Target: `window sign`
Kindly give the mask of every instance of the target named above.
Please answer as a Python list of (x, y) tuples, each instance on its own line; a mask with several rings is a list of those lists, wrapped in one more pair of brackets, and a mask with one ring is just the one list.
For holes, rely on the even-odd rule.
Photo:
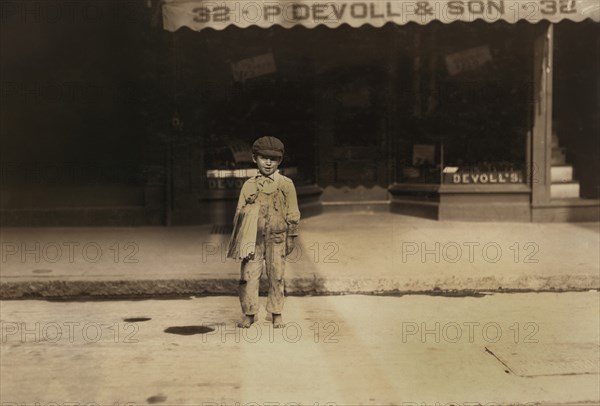
[(492, 60), (490, 48), (487, 44), (483, 46), (481, 46), (450, 54), (445, 57), (446, 66), (450, 75), (454, 76), (464, 72), (474, 70), (484, 65)]
[(250, 58), (241, 60), (231, 64), (234, 80), (237, 82), (244, 82), (249, 79), (256, 77), (265, 75), (276, 72), (276, 68), (274, 58), (272, 53), (265, 54)]

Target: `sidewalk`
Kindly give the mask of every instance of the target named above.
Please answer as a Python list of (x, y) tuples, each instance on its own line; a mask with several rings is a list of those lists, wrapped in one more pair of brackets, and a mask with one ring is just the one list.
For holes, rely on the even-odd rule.
[[(362, 293), (395, 294), (422, 292), (467, 294), (483, 291), (511, 291), (586, 290), (600, 288), (600, 232), (598, 223), (556, 223), (550, 224), (441, 222), (386, 213), (331, 213), (302, 220), (298, 249), (288, 258), (286, 273), (286, 290), (289, 295)], [(2, 255), (0, 266), (0, 298), (28, 297), (173, 295), (234, 295), (237, 291), (239, 264), (224, 257), (229, 235), (211, 233), (212, 226), (189, 227), (93, 228), (3, 228), (0, 232)]]

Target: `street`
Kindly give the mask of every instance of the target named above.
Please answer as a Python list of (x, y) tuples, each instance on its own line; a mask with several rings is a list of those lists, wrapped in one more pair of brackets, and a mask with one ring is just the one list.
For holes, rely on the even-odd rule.
[(257, 323), (245, 331), (234, 327), (241, 314), (236, 296), (201, 297), (155, 300), (61, 301), (23, 300), (1, 301), (1, 405), (129, 404), (194, 405), (344, 405), (525, 404), (531, 402), (553, 404), (582, 402), (596, 405), (600, 400), (600, 386), (598, 378), (599, 320), (600, 297), (598, 292), (492, 294), (475, 297), (450, 297), (419, 295), (393, 296), (356, 296), (288, 297), (284, 311), (285, 329), (273, 330), (262, 306)]

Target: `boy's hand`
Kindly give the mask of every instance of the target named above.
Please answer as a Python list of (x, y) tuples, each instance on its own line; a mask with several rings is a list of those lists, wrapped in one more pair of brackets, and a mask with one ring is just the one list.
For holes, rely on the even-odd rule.
[(295, 247), (295, 238), (297, 237), (288, 236), (286, 240), (286, 247), (285, 254), (286, 256), (290, 254), (293, 251)]

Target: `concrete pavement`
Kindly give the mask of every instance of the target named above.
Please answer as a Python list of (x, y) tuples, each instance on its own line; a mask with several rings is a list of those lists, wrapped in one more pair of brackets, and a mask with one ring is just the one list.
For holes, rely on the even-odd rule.
[[(599, 223), (554, 223), (550, 224), (441, 222), (386, 213), (352, 213), (329, 213), (303, 220), (298, 248), (288, 260), (286, 286), (289, 295), (358, 293), (397, 294), (420, 292), (455, 292), (581, 290), (600, 288)], [(228, 234), (211, 234), (211, 226), (165, 228), (148, 227), (132, 228), (1, 228), (0, 233), (2, 256), (0, 266), (0, 298), (87, 296), (192, 295), (236, 294), (239, 265), (224, 258)]]
[(600, 296), (597, 292), (564, 293), (493, 294), (478, 298), (433, 297), (418, 295), (398, 297), (352, 296), (288, 297), (284, 314), (287, 324), (284, 330), (272, 330), (262, 309), (257, 323), (249, 330), (236, 329), (233, 324), (240, 316), (239, 304), (235, 297), (211, 297), (171, 300), (47, 302), (43, 301), (1, 301), (1, 401), (3, 405), (132, 405), (145, 404), (222, 406), (247, 405), (451, 405), (599, 404), (600, 388), (598, 377), (599, 316)]

